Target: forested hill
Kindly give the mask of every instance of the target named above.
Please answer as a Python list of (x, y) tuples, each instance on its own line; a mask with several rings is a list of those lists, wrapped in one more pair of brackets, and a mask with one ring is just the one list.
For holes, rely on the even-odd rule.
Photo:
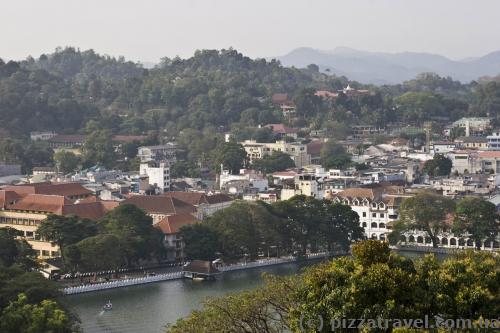
[[(165, 59), (153, 69), (145, 69), (141, 65), (124, 59), (100, 55), (91, 50), (83, 51), (72, 48), (65, 48), (37, 59), (29, 58), (21, 63), (0, 61), (0, 135), (23, 136), (34, 130), (52, 130), (62, 133), (88, 132), (100, 129), (109, 129), (115, 133), (141, 134), (150, 132), (176, 134), (188, 128), (197, 130), (241, 127), (285, 121), (279, 111), (269, 105), (272, 93), (288, 93), (297, 105), (297, 116), (290, 125), (314, 128), (330, 127), (340, 131), (356, 123), (370, 123), (383, 125), (390, 121), (403, 121), (407, 123), (420, 123), (436, 115), (455, 119), (464, 115), (496, 115), (500, 110), (500, 85), (494, 79), (490, 82), (465, 84), (432, 74), (424, 74), (402, 84), (378, 87), (361, 85), (346, 78), (320, 73), (317, 66), (311, 65), (304, 69), (283, 67), (279, 62), (248, 58), (234, 50), (201, 50), (188, 59)], [(315, 89), (338, 91), (348, 84), (355, 88), (366, 88), (374, 91), (373, 95), (354, 100), (342, 97), (334, 101), (323, 101), (314, 95)]]

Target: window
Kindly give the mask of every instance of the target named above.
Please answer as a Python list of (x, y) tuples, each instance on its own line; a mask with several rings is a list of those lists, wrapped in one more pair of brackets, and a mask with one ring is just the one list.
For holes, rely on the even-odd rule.
[(380, 218), (384, 218), (384, 213), (380, 213)]
[(50, 256), (50, 251), (46, 250), (42, 250), (42, 256)]
[(372, 213), (372, 217), (375, 218), (377, 217), (377, 214), (376, 213)]
[(366, 217), (366, 212), (363, 212), (362, 215), (364, 217)]
[(367, 227), (367, 223), (365, 222), (363, 222), (362, 225), (362, 227), (366, 228)]
[(371, 228), (377, 228), (377, 224), (374, 222), (372, 223), (371, 224)]

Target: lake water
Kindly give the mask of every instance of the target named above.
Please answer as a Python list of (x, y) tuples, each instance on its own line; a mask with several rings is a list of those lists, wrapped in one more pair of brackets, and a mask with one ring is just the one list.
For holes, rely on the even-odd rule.
[[(190, 314), (192, 310), (201, 308), (203, 300), (208, 297), (221, 296), (228, 293), (251, 289), (256, 287), (262, 283), (262, 272), (277, 275), (287, 275), (299, 273), (305, 267), (319, 261), (303, 263), (292, 263), (240, 271), (227, 272), (218, 277), (217, 281), (205, 282), (196, 282), (189, 280), (177, 280), (109, 290), (105, 291), (69, 296), (63, 298), (69, 307), (77, 313), (82, 322), (81, 326), (85, 333), (108, 332), (138, 332), (151, 333), (164, 332), (166, 323), (171, 323)], [(102, 307), (109, 299), (113, 304), (113, 311), (102, 312)], [(402, 255), (416, 258), (422, 256), (424, 253), (401, 252)], [(438, 255), (439, 258), (446, 255)]]
[[(111, 289), (106, 291), (68, 296), (64, 299), (68, 306), (76, 312), (82, 321), (81, 326), (85, 333), (104, 332), (141, 332), (148, 333), (163, 332), (166, 324), (174, 322), (179, 318), (189, 315), (192, 310), (201, 308), (203, 302), (207, 297), (220, 296), (233, 292), (237, 292), (254, 288), (262, 283), (262, 272), (277, 275), (288, 275), (297, 273), (304, 267), (312, 263), (290, 263), (281, 265), (223, 273), (216, 281), (196, 282), (189, 280), (175, 280), (130, 287)], [(113, 310), (105, 312), (101, 310), (103, 305), (109, 300), (113, 303)]]

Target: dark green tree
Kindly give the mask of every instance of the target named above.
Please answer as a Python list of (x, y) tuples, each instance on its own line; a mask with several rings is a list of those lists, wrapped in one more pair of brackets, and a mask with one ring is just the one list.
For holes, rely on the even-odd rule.
[(474, 241), (476, 248), (480, 249), (483, 241), (493, 238), (500, 232), (500, 221), (494, 204), (481, 198), (471, 197), (465, 197), (458, 202), (455, 212), (455, 217), (452, 229), (454, 233), (461, 235), (470, 235)]
[(253, 162), (251, 167), (254, 169), (259, 171), (265, 174), (269, 174), (278, 171), (287, 170), (285, 169), (291, 168), (295, 166), (294, 162), (288, 154), (281, 152), (275, 152), (271, 155), (265, 156), (262, 159), (258, 159)]
[(336, 143), (332, 140), (330, 140), (323, 144), (320, 152), (321, 162), (322, 166), (328, 169), (330, 168), (343, 169), (350, 165), (351, 161), (351, 156), (345, 150), (342, 146)]
[(235, 174), (239, 174), (239, 170), (244, 167), (247, 156), (246, 152), (242, 145), (232, 142), (228, 142), (220, 145), (215, 151), (215, 170), (219, 170), (221, 165)]
[(63, 173), (64, 174), (70, 173), (75, 171), (79, 165), (80, 163), (80, 159), (77, 155), (72, 152), (63, 150), (59, 151), (54, 154), (54, 161), (58, 171)]
[(441, 232), (450, 228), (446, 222), (448, 215), (454, 213), (455, 205), (453, 200), (440, 195), (428, 192), (422, 192), (410, 198), (405, 199), (398, 210), (399, 218), (395, 223), (391, 233), (391, 240), (399, 240), (402, 232), (410, 230), (420, 230), (425, 232), (432, 241), (434, 247), (439, 247), (437, 235)]
[(432, 160), (426, 161), (422, 170), (427, 174), (431, 176), (446, 176), (450, 174), (452, 167), (452, 161), (448, 158), (441, 154), (435, 154)]
[(61, 249), (69, 245), (74, 244), (88, 237), (95, 236), (98, 231), (97, 224), (93, 221), (86, 219), (82, 219), (75, 216), (63, 216), (51, 214), (41, 223), (36, 232), (45, 239), (52, 242), (56, 243)]
[(201, 223), (196, 223), (198, 224), (183, 226), (180, 230), (180, 236), (185, 244), (184, 251), (188, 259), (209, 260), (214, 260), (217, 256), (216, 254), (219, 248), (219, 242), (218, 244), (219, 237), (218, 233), (213, 230), (208, 226)]

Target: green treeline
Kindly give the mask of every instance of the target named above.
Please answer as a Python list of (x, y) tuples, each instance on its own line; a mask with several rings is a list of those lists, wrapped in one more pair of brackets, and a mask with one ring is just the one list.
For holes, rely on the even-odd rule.
[[(257, 289), (206, 301), (203, 309), (195, 311), (185, 319), (180, 319), (166, 330), (171, 333), (210, 332), (257, 332), (266, 333), (289, 332), (332, 332), (331, 323), (339, 322), (343, 319), (358, 319), (357, 324), (365, 323), (359, 327), (349, 328), (336, 325), (336, 330), (346, 332), (435, 332), (438, 325), (449, 323), (446, 319), (470, 319), (470, 323), (477, 323), (482, 319), (494, 320), (497, 325), (500, 311), (500, 257), (490, 253), (467, 251), (441, 261), (432, 254), (415, 260), (392, 253), (386, 243), (370, 240), (353, 245), (353, 257), (343, 257), (309, 268), (302, 274), (289, 277), (267, 277), (265, 284)], [(393, 327), (394, 320), (423, 319), (429, 317), (429, 325), (434, 325), (434, 329), (424, 330)], [(440, 326), (439, 332), (468, 332), (477, 331), (461, 327)], [(377, 325), (379, 319), (383, 326), (386, 319), (393, 320), (387, 327)], [(323, 319), (322, 327), (319, 317)]]
[(359, 225), (359, 216), (348, 206), (340, 204), (335, 204), (327, 200), (320, 200), (302, 195), (298, 195), (286, 201), (280, 201), (270, 205), (260, 202), (255, 203), (241, 202), (235, 202), (228, 208), (218, 211), (200, 223), (182, 227), (180, 233), (186, 245), (185, 252), (188, 259), (194, 259), (213, 260), (219, 256), (227, 260), (233, 260), (245, 257), (254, 259), (261, 255), (278, 256), (294, 254), (300, 256), (306, 254), (307, 250), (315, 251), (340, 249), (347, 250), (352, 242), (364, 238), (363, 230)]

